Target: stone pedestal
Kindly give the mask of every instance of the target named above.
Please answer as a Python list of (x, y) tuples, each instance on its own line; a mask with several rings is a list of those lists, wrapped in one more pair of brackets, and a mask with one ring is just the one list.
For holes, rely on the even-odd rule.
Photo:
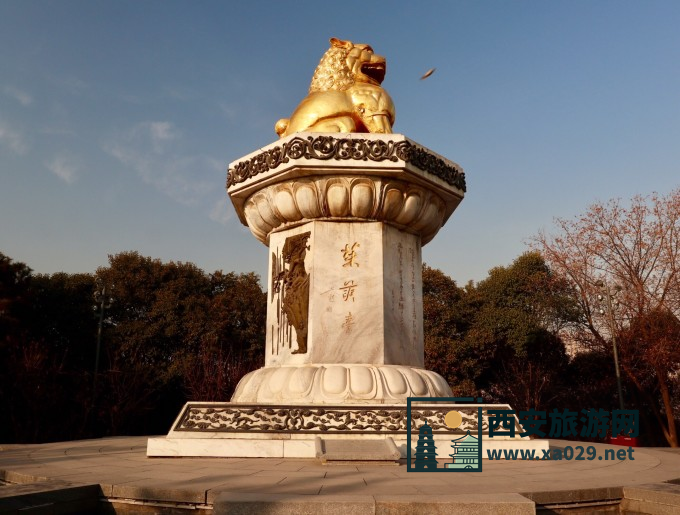
[(464, 175), (458, 166), (398, 135), (303, 133), (289, 136), (230, 165), (228, 191), (241, 221), (249, 227), (255, 237), (269, 246), (268, 303), (265, 367), (243, 377), (233, 397), (232, 402), (283, 404), (349, 403), (354, 404), (405, 403), (408, 396), (448, 396), (451, 390), (442, 377), (423, 368), (421, 245), (431, 240), (462, 199), (465, 190)]
[[(317, 454), (317, 437), (326, 441), (353, 440), (379, 440), (392, 439), (402, 458), (407, 458), (408, 426), (407, 408), (403, 405), (311, 405), (305, 406), (230, 403), (187, 403), (174, 423), (167, 437), (149, 439), (147, 456), (266, 457), (286, 458), (291, 457), (315, 458)], [(520, 437), (521, 427), (515, 417), (516, 436), (489, 436), (487, 410), (492, 409), (510, 410), (510, 405), (440, 404), (412, 407), (411, 446), (415, 450), (419, 428), (425, 421), (432, 429), (433, 439), (443, 459), (447, 459), (452, 440), (464, 436), (468, 430), (476, 436), (481, 422), (483, 458), (487, 458), (487, 451), (510, 449), (534, 449), (540, 457), (540, 451), (548, 449), (548, 440), (534, 440)], [(462, 424), (454, 431), (445, 425), (444, 414), (452, 409), (462, 414)], [(482, 410), (481, 421), (476, 417), (480, 406)]]
[[(430, 242), (461, 201), (465, 191), (465, 177), (459, 166), (397, 134), (375, 134), (299, 133), (286, 137), (231, 164), (226, 187), (240, 220), (268, 249), (269, 260), (265, 366), (242, 377), (230, 403), (187, 404), (166, 438), (149, 440), (148, 456), (242, 456), (315, 457), (315, 438), (363, 439), (393, 439), (402, 453), (406, 453), (406, 406), (408, 397), (451, 397), (451, 388), (440, 375), (424, 369), (421, 257), (421, 246)], [(444, 428), (435, 438), (448, 438), (452, 435)]]
[[(409, 396), (448, 395), (449, 387), (441, 376), (423, 369), (422, 297), (420, 238), (381, 222), (338, 223), (331, 221), (313, 221), (269, 236), (270, 262), (265, 367), (243, 377), (233, 398), (233, 402), (298, 404), (337, 403), (397, 403)], [(298, 242), (299, 264), (285, 252), (294, 245), (290, 242)], [(294, 314), (293, 322), (286, 312)]]
[[(423, 366), (421, 251), (419, 238), (381, 222), (338, 223), (331, 221), (312, 221), (301, 226), (271, 235), (269, 247), (271, 256), (266, 351), (265, 366), (356, 363)], [(285, 287), (285, 274), (292, 275), (283, 251), (288, 243), (297, 240), (304, 243), (304, 261), (305, 291), (298, 290), (309, 302), (298, 301), (300, 310), (306, 312), (299, 320), (306, 329), (302, 343), (297, 325), (289, 321), (285, 309), (287, 298), (298, 292), (295, 284)], [(289, 302), (295, 310), (295, 300)]]

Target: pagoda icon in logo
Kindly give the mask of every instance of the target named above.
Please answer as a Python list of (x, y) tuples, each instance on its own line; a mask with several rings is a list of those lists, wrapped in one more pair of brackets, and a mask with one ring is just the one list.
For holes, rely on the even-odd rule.
[(415, 469), (421, 471), (431, 469), (437, 469), (436, 448), (435, 443), (433, 439), (432, 428), (428, 425), (426, 420), (424, 425), (419, 428), (419, 436), (415, 454), (415, 461), (414, 465)]
[[(407, 407), (407, 471), (412, 472), (482, 472), (483, 423), (483, 398), (457, 397), (409, 397)], [(447, 442), (451, 442), (452, 451), (450, 460), (440, 448)], [(440, 452), (438, 457), (435, 444), (439, 446)], [(415, 434), (416, 428), (419, 433), (417, 440)]]
[(445, 468), (454, 469), (476, 469), (479, 465), (479, 439), (471, 435), (469, 429), (466, 434), (460, 438), (452, 440), (453, 453), (449, 455), (453, 458), (452, 463), (447, 463)]

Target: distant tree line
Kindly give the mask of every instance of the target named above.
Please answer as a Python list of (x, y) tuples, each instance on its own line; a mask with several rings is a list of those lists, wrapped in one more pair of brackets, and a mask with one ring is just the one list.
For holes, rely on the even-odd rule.
[[(486, 279), (460, 287), (442, 271), (423, 266), (423, 300), (426, 367), (444, 376), (457, 396), (481, 396), (488, 402), (509, 403), (517, 410), (618, 409), (622, 400), (627, 408), (640, 410), (641, 438), (645, 445), (678, 445), (677, 426), (680, 408), (680, 191), (664, 196), (636, 197), (629, 208), (617, 201), (595, 205), (573, 221), (558, 220), (558, 234), (549, 236), (542, 233), (534, 238), (534, 250), (520, 256), (510, 266), (493, 268)], [(165, 433), (186, 400), (228, 401), (240, 377), (263, 364), (267, 299), (255, 274), (206, 273), (190, 263), (165, 263), (130, 251), (109, 257), (109, 264), (93, 274), (33, 274), (28, 266), (0, 253), (0, 399), (4, 422), (0, 426), (0, 442), (35, 442), (115, 435)], [(97, 376), (94, 371), (99, 312), (93, 310), (95, 292), (104, 289), (114, 300), (102, 315), (101, 356)], [(623, 399), (618, 397), (613, 356), (613, 342), (618, 344)], [(617, 295), (614, 308), (603, 299), (603, 293)]]
[[(109, 267), (99, 268), (95, 274), (33, 274), (27, 266), (0, 253), (0, 398), (3, 420), (0, 426), (0, 442), (38, 442), (126, 434), (164, 434), (186, 400), (228, 400), (241, 376), (262, 365), (264, 354), (266, 294), (261, 289), (257, 275), (215, 272), (209, 275), (190, 263), (165, 263), (130, 251), (109, 257)], [(105, 286), (113, 301), (103, 314), (99, 369), (95, 380), (95, 360), (99, 313), (95, 309), (94, 292)]]

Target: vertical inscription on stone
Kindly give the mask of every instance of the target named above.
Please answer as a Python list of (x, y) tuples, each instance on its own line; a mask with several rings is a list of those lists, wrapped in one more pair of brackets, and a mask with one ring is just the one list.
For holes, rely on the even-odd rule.
[(399, 291), (398, 307), (399, 313), (399, 320), (400, 326), (403, 330), (405, 328), (404, 311), (404, 278), (403, 255), (403, 246), (400, 241), (397, 246), (398, 258)]
[(412, 314), (411, 323), (412, 327), (411, 327), (413, 347), (416, 348), (418, 339), (417, 338), (417, 324), (416, 301), (416, 261), (415, 250), (413, 246), (409, 246), (410, 283)]
[(344, 285), (339, 289), (343, 291), (343, 301), (351, 300), (353, 302), (355, 301), (354, 296), (355, 290), (358, 285), (353, 280), (348, 281), (344, 281)]
[[(304, 262), (306, 253), (310, 248), (307, 244), (311, 231), (286, 238), (282, 251), (280, 256), (272, 254), (272, 302), (276, 293), (277, 307), (277, 320), (279, 328), (279, 337), (276, 343), (277, 355), (287, 342), (290, 349), (292, 337), (290, 326), (294, 328), (298, 347), (292, 354), (302, 354), (307, 352), (308, 315), (309, 309), (309, 274), (306, 270)], [(272, 342), (272, 353), (274, 353), (274, 342)]]
[[(352, 243), (346, 243), (344, 248), (340, 249), (343, 261), (342, 268), (349, 268), (348, 274), (352, 274), (353, 267), (359, 267), (358, 256), (357, 249), (362, 246), (356, 241)], [(343, 281), (343, 286), (338, 289), (342, 292), (342, 297), (344, 302), (350, 301), (355, 302), (354, 292), (358, 285), (353, 279)], [(355, 325), (355, 318), (350, 310), (342, 322), (342, 329), (345, 334), (351, 334), (353, 326)]]
[(343, 267), (350, 267), (354, 266), (359, 267), (359, 263), (355, 261), (357, 256), (356, 248), (360, 247), (359, 242), (354, 242), (351, 247), (348, 242), (345, 246), (341, 251), (343, 255), (344, 262)]
[(347, 312), (349, 313), (345, 316), (345, 320), (342, 325), (343, 329), (346, 334), (350, 334), (352, 330), (352, 328), (354, 324), (355, 323), (354, 318), (351, 312)]

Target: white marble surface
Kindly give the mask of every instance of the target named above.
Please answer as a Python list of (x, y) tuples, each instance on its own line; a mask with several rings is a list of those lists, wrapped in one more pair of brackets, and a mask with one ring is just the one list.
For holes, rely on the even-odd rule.
[[(421, 251), (418, 237), (380, 222), (343, 223), (316, 221), (288, 230), (272, 234), (270, 241), (270, 260), (266, 351), (265, 362), (267, 366), (280, 365), (349, 363), (405, 365), (423, 367), (422, 296)], [(297, 355), (298, 344), (295, 332), (282, 309), (282, 295), (272, 287), (277, 270), (273, 269), (287, 238), (310, 231), (305, 267), (310, 279), (307, 345), (307, 353)]]
[(299, 404), (313, 406), (328, 404), (386, 404), (405, 403), (407, 398), (415, 396), (436, 397), (451, 397), (451, 390), (444, 378), (437, 373), (420, 368), (398, 365), (334, 364), (308, 364), (304, 365), (270, 366), (261, 368), (248, 374), (241, 379), (232, 398), (232, 402), (274, 404)]
[[(462, 170), (458, 165), (417, 144), (400, 134), (346, 134), (300, 133), (281, 139), (230, 164), (230, 174), (241, 165), (251, 164), (245, 179), (229, 185), (228, 192), (241, 222), (249, 227), (255, 237), (267, 245), (273, 231), (296, 226), (317, 219), (334, 219), (340, 221), (362, 221), (379, 220), (420, 236), (424, 245), (433, 238), (463, 199), (464, 191), (440, 178), (436, 173), (442, 173), (441, 168)], [(300, 157), (287, 156), (281, 161), (282, 148), (293, 140), (315, 140), (329, 138), (335, 142), (357, 140), (383, 145), (383, 149), (390, 148), (388, 159), (374, 146), (375, 154), (356, 157), (351, 149), (344, 148), (341, 158), (326, 158), (305, 157), (306, 152), (299, 152)], [(424, 170), (403, 159), (404, 155), (394, 150), (399, 145), (409, 145), (430, 155), (419, 163), (429, 170)], [(315, 149), (311, 153), (323, 155), (323, 150)]]
[(222, 439), (177, 439), (160, 437), (148, 439), (147, 456), (154, 457), (284, 457), (284, 440)]
[[(307, 436), (303, 438), (284, 440), (264, 440), (244, 438), (196, 439), (175, 438), (167, 437), (149, 438), (147, 448), (147, 456), (152, 457), (235, 457), (316, 458), (315, 436)], [(538, 457), (543, 456), (540, 451), (549, 449), (549, 440), (534, 440), (524, 439), (507, 440), (483, 439), (483, 459), (488, 459), (486, 450), (535, 450)], [(451, 445), (450, 437), (446, 438), (437, 436), (434, 440), (439, 454), (443, 460), (447, 457), (446, 449)], [(391, 436), (403, 459), (407, 457), (407, 439)], [(418, 439), (412, 439), (412, 454), (415, 448)], [(373, 439), (384, 439), (383, 435)], [(348, 436), (347, 439), (356, 439), (356, 437)], [(340, 439), (337, 434), (332, 439)]]

